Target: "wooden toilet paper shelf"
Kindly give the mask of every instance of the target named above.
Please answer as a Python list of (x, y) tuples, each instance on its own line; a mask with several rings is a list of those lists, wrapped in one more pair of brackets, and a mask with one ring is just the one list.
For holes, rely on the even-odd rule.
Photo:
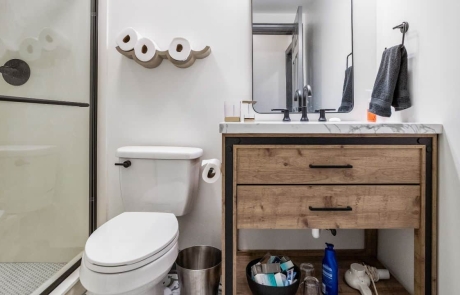
[(211, 49), (208, 45), (202, 50), (198, 51), (192, 50), (188, 58), (184, 61), (180, 61), (173, 59), (170, 55), (168, 51), (157, 51), (152, 59), (146, 62), (139, 60), (135, 55), (134, 50), (127, 51), (123, 51), (118, 45), (116, 48), (119, 53), (133, 60), (142, 66), (146, 68), (156, 68), (161, 64), (164, 59), (167, 59), (178, 68), (187, 68), (193, 65), (197, 59), (203, 59), (207, 57), (211, 54)]

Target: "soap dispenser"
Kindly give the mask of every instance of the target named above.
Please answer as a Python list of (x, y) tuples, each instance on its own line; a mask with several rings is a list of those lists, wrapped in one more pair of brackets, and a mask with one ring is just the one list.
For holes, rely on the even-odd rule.
[(322, 293), (325, 295), (338, 295), (338, 277), (339, 273), (337, 260), (336, 255), (333, 244), (326, 243), (327, 246), (325, 250), (325, 254), (322, 263)]

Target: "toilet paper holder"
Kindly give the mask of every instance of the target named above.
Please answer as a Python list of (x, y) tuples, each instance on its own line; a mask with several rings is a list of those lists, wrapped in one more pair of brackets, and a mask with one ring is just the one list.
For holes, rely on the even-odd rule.
[(30, 78), (31, 72), (29, 65), (24, 61), (20, 59), (11, 59), (5, 63), (5, 65), (0, 67), (0, 72), (7, 83), (14, 86), (20, 86), (25, 84)]
[(163, 60), (167, 59), (175, 66), (179, 68), (189, 68), (194, 64), (197, 59), (203, 59), (207, 57), (211, 54), (211, 49), (208, 45), (203, 49), (198, 51), (192, 50), (188, 59), (184, 61), (178, 61), (174, 59), (169, 55), (168, 51), (158, 51), (156, 55), (152, 59), (151, 61), (147, 62), (143, 62), (136, 58), (135, 55), (134, 50), (128, 51), (123, 51), (118, 45), (116, 49), (119, 53), (128, 58), (133, 60), (140, 65), (146, 68), (155, 68), (159, 66)]

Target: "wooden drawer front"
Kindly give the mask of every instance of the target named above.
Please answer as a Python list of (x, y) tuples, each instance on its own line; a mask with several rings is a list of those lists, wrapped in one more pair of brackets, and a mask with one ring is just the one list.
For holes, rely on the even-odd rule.
[[(420, 198), (421, 190), (419, 185), (379, 186), (255, 186), (239, 185), (237, 189), (237, 228), (242, 229), (296, 229), (309, 228), (332, 229), (337, 228), (360, 229), (396, 228), (420, 228)], [(311, 211), (317, 208), (346, 208), (348, 205), (353, 211)]]
[[(403, 148), (367, 146), (349, 146), (335, 147), (325, 146), (307, 147), (272, 146), (267, 148), (237, 148), (237, 184), (244, 184), (419, 184), (421, 180), (421, 149), (416, 147)], [(348, 166), (353, 168), (344, 168)]]

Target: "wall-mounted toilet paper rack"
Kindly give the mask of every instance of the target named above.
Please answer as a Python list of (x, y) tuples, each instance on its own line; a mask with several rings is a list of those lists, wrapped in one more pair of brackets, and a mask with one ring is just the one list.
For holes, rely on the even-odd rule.
[(184, 38), (174, 38), (170, 44), (168, 50), (164, 51), (159, 48), (155, 42), (148, 38), (142, 37), (137, 31), (132, 28), (125, 28), (118, 36), (116, 40), (116, 48), (119, 53), (131, 59), (146, 68), (155, 68), (159, 66), (165, 58), (177, 67), (182, 68), (187, 68), (193, 65), (197, 59), (203, 59), (211, 54), (211, 48), (208, 46), (201, 50), (193, 50), (189, 41)]

